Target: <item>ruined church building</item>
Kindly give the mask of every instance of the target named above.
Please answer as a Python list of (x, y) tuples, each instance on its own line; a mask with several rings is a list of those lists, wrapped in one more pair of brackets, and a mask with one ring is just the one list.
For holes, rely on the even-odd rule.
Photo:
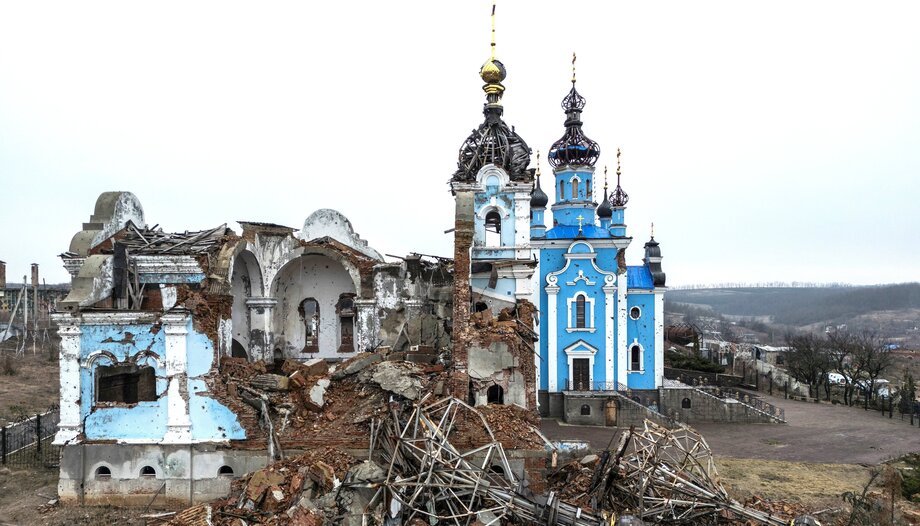
[[(219, 379), (222, 361), (238, 359), (279, 367), (286, 360), (340, 362), (364, 353), (398, 353), (403, 360), (445, 364), (452, 373), (451, 394), (474, 404), (514, 404), (544, 416), (596, 418), (610, 402), (602, 393), (630, 391), (635, 400), (649, 404), (663, 383), (663, 301), (665, 282), (659, 245), (653, 238), (645, 243), (643, 265), (627, 266), (626, 192), (622, 190), (618, 165), (616, 188), (609, 194), (605, 175), (602, 196), (595, 191), (600, 147), (583, 133), (581, 115), (586, 101), (573, 86), (562, 102), (565, 118), (563, 136), (547, 150), (553, 177), (541, 182), (539, 159), (533, 164), (531, 147), (502, 119), (505, 67), (493, 54), (480, 71), (486, 97), (483, 123), (463, 142), (450, 186), (455, 202), (455, 252), (452, 260), (412, 255), (390, 263), (356, 233), (350, 221), (335, 210), (321, 209), (308, 216), (300, 230), (270, 223), (241, 221), (239, 234), (224, 225), (198, 232), (168, 233), (149, 225), (139, 200), (129, 191), (100, 194), (93, 212), (61, 257), (72, 278), (72, 291), (55, 316), (62, 338), (60, 360), (60, 426), (54, 442), (63, 446), (59, 491), (62, 499), (90, 503), (117, 496), (143, 504), (164, 482), (167, 499), (203, 501), (226, 495), (231, 477), (262, 467), (267, 462), (264, 445), (251, 442), (252, 416)], [(516, 330), (503, 330), (496, 323), (511, 320)]]

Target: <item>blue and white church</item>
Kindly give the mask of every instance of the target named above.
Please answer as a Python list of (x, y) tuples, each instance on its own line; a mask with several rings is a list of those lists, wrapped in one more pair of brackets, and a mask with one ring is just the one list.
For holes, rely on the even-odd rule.
[(643, 265), (626, 266), (626, 252), (633, 240), (627, 233), (625, 214), (628, 196), (620, 184), (619, 150), (617, 154), (617, 184), (612, 194), (608, 194), (605, 169), (603, 194), (599, 205), (595, 200), (595, 167), (600, 155), (600, 145), (586, 136), (582, 128), (582, 112), (587, 100), (576, 91), (574, 74), (572, 87), (561, 103), (566, 115), (564, 135), (550, 147), (548, 160), (553, 169), (552, 193), (554, 197), (549, 219), (545, 215), (550, 196), (542, 189), (538, 167), (535, 187), (531, 197), (531, 247), (538, 256), (539, 272), (534, 298), (539, 298), (539, 355), (537, 367), (540, 404), (546, 406), (555, 393), (577, 391), (626, 391), (659, 389), (663, 383), (664, 311), (665, 274), (661, 267), (661, 250), (653, 235), (645, 245)]

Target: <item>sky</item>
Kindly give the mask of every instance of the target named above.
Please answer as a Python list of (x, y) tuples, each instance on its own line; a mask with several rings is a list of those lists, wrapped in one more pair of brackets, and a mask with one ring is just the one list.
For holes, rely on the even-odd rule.
[[(483, 93), (477, 71), (489, 55), (491, 1), (187, 2), (0, 2), (0, 260), (6, 261), (8, 281), (21, 279), (35, 261), (48, 284), (69, 279), (58, 258), (90, 215), (100, 192), (126, 189), (141, 199), (148, 223), (171, 231), (200, 230), (225, 223), (240, 233), (236, 220), (273, 222), (298, 228), (316, 208), (335, 208), (349, 217), (357, 232), (381, 253), (452, 255), (453, 202), (448, 186), (462, 141), (482, 120)], [(500, 0), (497, 9), (497, 57), (506, 65), (505, 119), (542, 157), (544, 178), (550, 173), (545, 151), (563, 132), (562, 98), (570, 88), (571, 54), (577, 52), (578, 91), (585, 97), (584, 132), (601, 146), (598, 174), (606, 164), (615, 173), (617, 147), (622, 149), (622, 185), (630, 197), (625, 219), (633, 242), (626, 261), (638, 265), (653, 221), (669, 285), (739, 282), (801, 281), (864, 284), (917, 281), (920, 256), (920, 39), (918, 2), (777, 1), (773, 2), (641, 2)]]

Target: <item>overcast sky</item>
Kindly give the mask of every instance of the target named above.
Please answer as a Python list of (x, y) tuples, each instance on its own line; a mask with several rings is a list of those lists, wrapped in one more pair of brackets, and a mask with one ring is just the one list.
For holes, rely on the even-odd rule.
[[(242, 220), (274, 222), (298, 228), (315, 208), (336, 208), (350, 218), (356, 230), (380, 252), (451, 255), (453, 204), (447, 185), (462, 141), (482, 120), (483, 95), (477, 70), (489, 54), (489, 0), (412, 2), (0, 2), (0, 260), (7, 261), (10, 282), (28, 273), (28, 263), (38, 262), (48, 283), (68, 279), (57, 257), (91, 213), (99, 192), (129, 189), (141, 199), (148, 223), (179, 231), (201, 229)], [(499, 0), (497, 23), (498, 57), (507, 66), (505, 118), (532, 147), (543, 152), (562, 134), (564, 117), (559, 103), (569, 88), (571, 52), (578, 51), (578, 89), (587, 98), (584, 131), (602, 147), (599, 171), (608, 163), (615, 172), (617, 146), (623, 149), (623, 188), (631, 195), (625, 218), (634, 241), (627, 262), (638, 263), (653, 220), (670, 285), (744, 281), (809, 281), (869, 284), (918, 280), (920, 253), (920, 39), (918, 2), (636, 2)]]

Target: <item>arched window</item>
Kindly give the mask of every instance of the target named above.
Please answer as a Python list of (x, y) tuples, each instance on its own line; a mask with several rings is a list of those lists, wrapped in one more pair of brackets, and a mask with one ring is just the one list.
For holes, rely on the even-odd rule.
[(234, 474), (234, 470), (229, 466), (225, 465), (221, 467), (220, 467), (218, 471), (218, 476), (228, 477), (232, 477)]
[(95, 471), (95, 478), (98, 480), (107, 480), (111, 479), (111, 471), (109, 467), (105, 466), (99, 466)]
[(497, 404), (504, 405), (503, 394), (503, 388), (498, 385), (493, 385), (488, 388), (487, 393), (487, 403), (492, 404)]
[(630, 350), (630, 371), (637, 371), (641, 370), (641, 348), (637, 345), (633, 345)]
[(630, 318), (634, 320), (638, 320), (640, 318), (641, 314), (641, 310), (639, 307), (635, 306), (630, 309)]
[(320, 310), (317, 300), (313, 298), (306, 298), (301, 303), (299, 307), (299, 312), (305, 325), (305, 343), (302, 352), (319, 352), (319, 346)]
[(148, 465), (141, 468), (140, 473), (141, 478), (156, 478), (156, 472), (153, 467)]
[(587, 404), (583, 404), (580, 409), (580, 412), (581, 416), (590, 416), (591, 414), (591, 407)]
[(684, 409), (690, 409), (692, 404), (690, 398), (683, 398), (681, 404), (681, 408)]
[(577, 199), (579, 195), (578, 190), (578, 183), (579, 183), (578, 179), (573, 178), (571, 181), (571, 189), (572, 199)]
[(485, 219), (485, 242), (486, 246), (491, 247), (501, 246), (501, 216), (495, 209), (486, 214)]
[(584, 295), (578, 295), (576, 299), (575, 326), (577, 328), (586, 328), (586, 303)]
[(339, 332), (339, 352), (354, 352), (354, 318), (355, 314), (354, 299), (354, 295), (350, 293), (345, 293), (340, 295), (339, 299), (336, 305), (336, 309), (339, 320), (340, 329)]
[(593, 195), (593, 191), (591, 179), (587, 179), (586, 182), (586, 192), (587, 200), (589, 201), (592, 199)]
[(563, 200), (565, 199), (564, 190), (564, 181), (560, 181), (559, 184), (559, 200)]

